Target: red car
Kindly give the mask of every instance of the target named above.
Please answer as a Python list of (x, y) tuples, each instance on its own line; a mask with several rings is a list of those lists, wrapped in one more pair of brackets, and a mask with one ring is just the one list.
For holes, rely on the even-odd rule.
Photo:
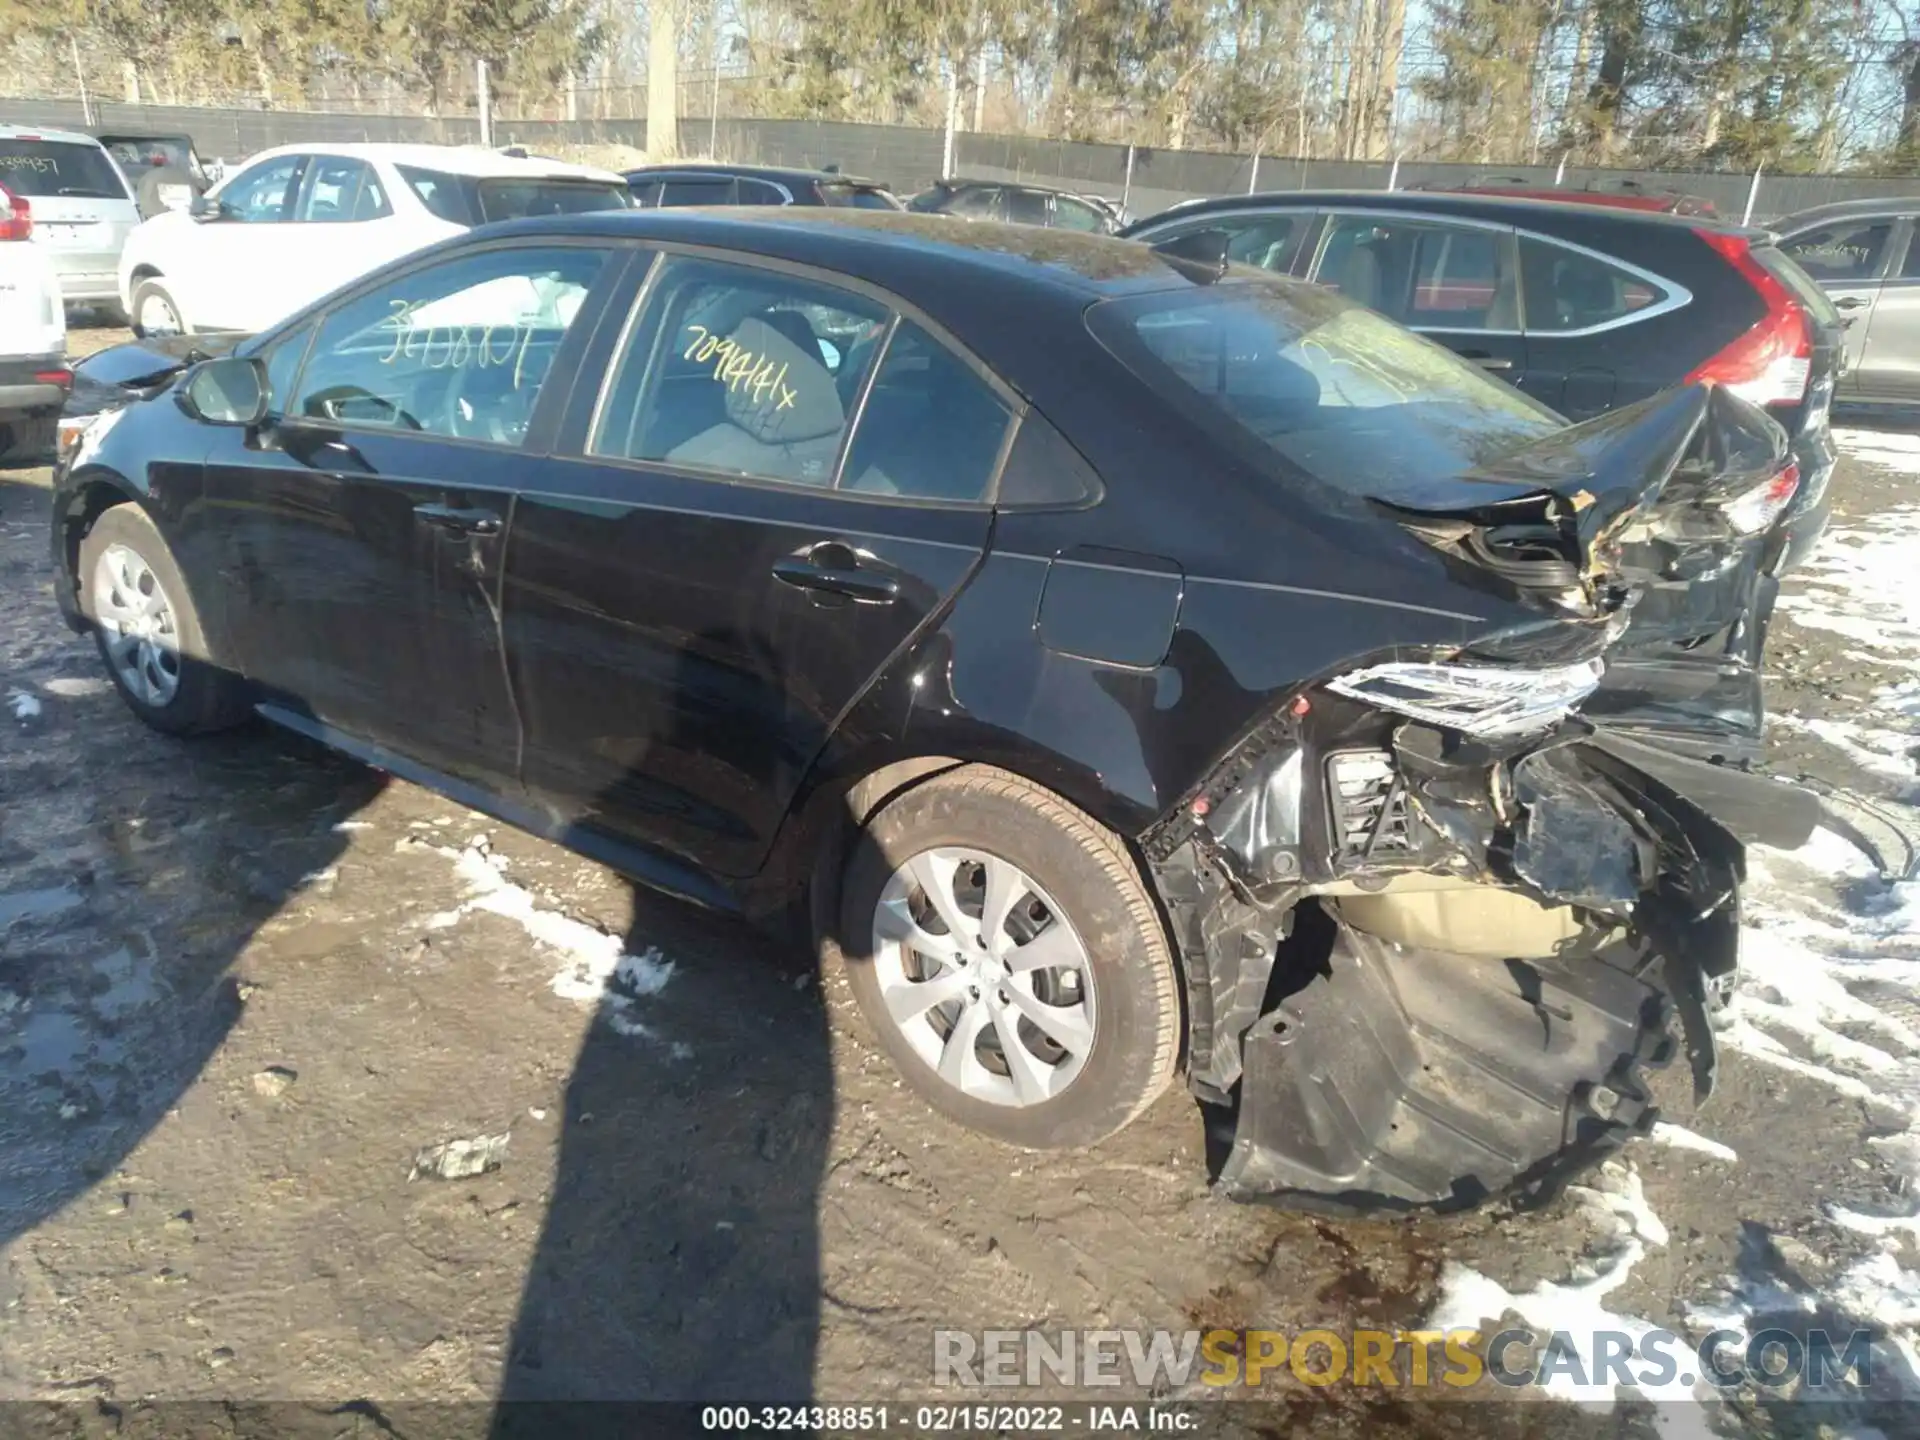
[(1713, 216), (1717, 213), (1712, 201), (1675, 191), (1647, 189), (1635, 181), (1591, 182), (1577, 188), (1542, 186), (1524, 180), (1491, 178), (1462, 185), (1423, 183), (1406, 187), (1412, 189), (1498, 196), (1521, 199), (1605, 206), (1650, 212), (1692, 216)]

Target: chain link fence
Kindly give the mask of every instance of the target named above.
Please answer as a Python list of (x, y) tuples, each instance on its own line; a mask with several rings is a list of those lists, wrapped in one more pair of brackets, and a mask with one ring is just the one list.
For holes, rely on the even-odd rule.
[[(1124, 201), (1135, 215), (1147, 215), (1179, 200), (1224, 194), (1321, 189), (1381, 189), (1466, 183), (1491, 178), (1488, 167), (1432, 162), (1349, 162), (1145, 147), (963, 132), (956, 136), (956, 170), (962, 176), (1025, 182), (1091, 192)], [(246, 108), (221, 108), (0, 98), (0, 123), (191, 134), (202, 155), (234, 162), (260, 149), (291, 143), (412, 142), (473, 145), (481, 140), (478, 118)], [(826, 121), (688, 116), (679, 122), (679, 153), (770, 165), (839, 168), (908, 194), (940, 178), (944, 139), (939, 129)], [(1763, 222), (1829, 201), (1889, 195), (1920, 195), (1920, 176), (1752, 175), (1723, 172), (1609, 170), (1583, 167), (1515, 166), (1497, 170), (1499, 181), (1543, 188), (1619, 187), (1626, 182), (1710, 200), (1720, 215), (1739, 219), (1752, 201), (1753, 219)], [(494, 120), (494, 142), (536, 149), (575, 145), (617, 145), (646, 150), (647, 122), (637, 118), (517, 119), (500, 116)]]

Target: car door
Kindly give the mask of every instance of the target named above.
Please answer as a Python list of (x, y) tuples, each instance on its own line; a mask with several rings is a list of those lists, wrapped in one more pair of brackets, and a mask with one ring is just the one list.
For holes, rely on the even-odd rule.
[[(1853, 395), (1901, 404), (1920, 402), (1920, 222), (1904, 216), (1889, 243), (1890, 263), (1865, 323), (1866, 333), (1860, 345), (1859, 380)], [(1862, 323), (1857, 319), (1849, 327), (1849, 334)]]
[(1009, 396), (938, 337), (856, 283), (691, 256), (670, 256), (649, 284), (644, 310), (604, 360), (611, 374), (604, 394), (576, 396), (560, 453), (541, 470), (540, 493), (522, 494), (509, 545), (503, 606), (507, 651), (526, 729), (526, 784), (559, 829), (580, 825), (724, 875), (756, 871), (799, 785), (842, 716), (910, 637), (963, 585), (988, 543), (991, 492), (1014, 409)]
[(1648, 397), (1678, 377), (1672, 364), (1649, 363), (1647, 332), (1636, 327), (1687, 299), (1684, 289), (1644, 269), (1596, 251), (1544, 236), (1518, 235), (1528, 362), (1523, 389), (1577, 422)]
[(1314, 282), (1336, 290), (1451, 349), (1512, 384), (1527, 389), (1528, 350), (1520, 320), (1517, 252), (1512, 227), (1479, 222), (1406, 217), (1391, 212), (1331, 213), (1321, 235), (1309, 276)]
[(1840, 399), (1871, 399), (1887, 393), (1887, 380), (1870, 364), (1867, 349), (1897, 228), (1904, 226), (1893, 214), (1854, 216), (1822, 223), (1787, 235), (1778, 246), (1821, 286), (1845, 321), (1843, 370), (1835, 395)]
[(293, 205), (308, 156), (301, 152), (271, 156), (240, 172), (213, 197), (214, 209), (180, 228), (167, 255), (156, 258), (193, 328), (262, 331), (290, 312), (281, 299), (289, 285), (301, 283), (279, 261), (282, 246), (288, 245)]
[(519, 734), (502, 666), (497, 609), (501, 559), (512, 519), (514, 493), (553, 426), (547, 412), (563, 399), (547, 378), (568, 373), (574, 349), (620, 252), (603, 246), (525, 240), (466, 248), (410, 267), (361, 289), (274, 346), (268, 363), (274, 418), (255, 431), (211, 430), (205, 489), (220, 530), (233, 647), (242, 670), (288, 712), (462, 780), (497, 789), (514, 774)]

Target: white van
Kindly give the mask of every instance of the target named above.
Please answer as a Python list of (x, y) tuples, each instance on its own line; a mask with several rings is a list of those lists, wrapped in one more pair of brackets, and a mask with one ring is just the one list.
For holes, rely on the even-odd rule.
[(131, 183), (99, 141), (85, 134), (15, 125), (0, 125), (0, 185), (32, 207), (32, 242), (48, 255), (67, 305), (97, 304), (119, 309), (118, 261), (127, 238), (140, 219)]

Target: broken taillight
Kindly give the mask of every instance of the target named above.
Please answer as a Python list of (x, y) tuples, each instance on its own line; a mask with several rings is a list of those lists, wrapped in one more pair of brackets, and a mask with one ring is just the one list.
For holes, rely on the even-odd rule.
[(1791, 462), (1769, 479), (1716, 506), (1736, 531), (1747, 535), (1758, 534), (1768, 529), (1790, 505), (1799, 487), (1801, 476), (1797, 463)]
[(0, 186), (0, 241), (27, 240), (31, 238), (32, 228), (31, 208), (26, 199), (11, 193), (4, 186)]
[(1811, 374), (1813, 335), (1806, 312), (1781, 283), (1754, 258), (1748, 240), (1740, 235), (1699, 229), (1695, 233), (1726, 260), (1759, 294), (1766, 308), (1761, 319), (1687, 375), (1687, 381), (1716, 383), (1756, 405), (1797, 405), (1804, 399)]

